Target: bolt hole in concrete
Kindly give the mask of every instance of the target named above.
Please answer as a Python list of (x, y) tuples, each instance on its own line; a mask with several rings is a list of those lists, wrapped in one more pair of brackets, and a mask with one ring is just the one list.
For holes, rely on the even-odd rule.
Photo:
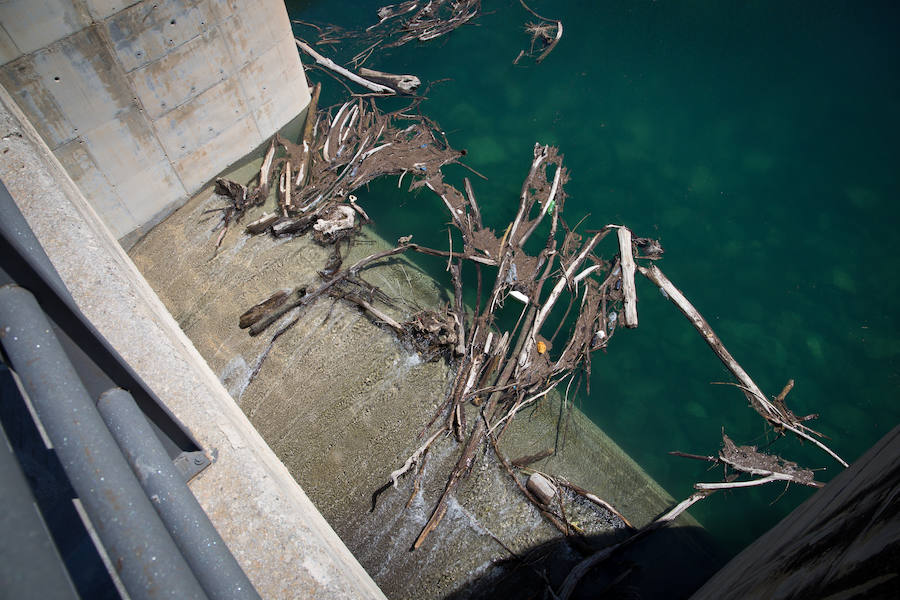
[(60, 81), (60, 77), (58, 76), (53, 77), (54, 81), (58, 82)]
[(173, 18), (170, 22), (171, 25), (175, 25), (176, 24), (176, 20), (174, 19)]

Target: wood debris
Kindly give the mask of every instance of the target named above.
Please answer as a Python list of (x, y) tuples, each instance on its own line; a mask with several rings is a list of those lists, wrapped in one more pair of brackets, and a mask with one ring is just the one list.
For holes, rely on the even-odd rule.
[(481, 12), (481, 0), (430, 0), (426, 1), (409, 1), (394, 5), (387, 5), (377, 10), (379, 22), (366, 29), (366, 33), (380, 35), (388, 40), (384, 47), (398, 47), (414, 41), (424, 42), (436, 39), (449, 33), (477, 17)]
[[(324, 293), (354, 303), (430, 359), (444, 355), (458, 366), (447, 399), (429, 426), (429, 442), (390, 475), (393, 487), (443, 431), (451, 433), (461, 444), (458, 459), (429, 518), (412, 547), (419, 548), (443, 520), (450, 499), (470, 471), (480, 448), (487, 442), (526, 497), (565, 535), (577, 530), (561, 509), (552, 509), (548, 497), (550, 487), (577, 491), (627, 522), (614, 508), (590, 493), (543, 473), (541, 477), (552, 484), (531, 489), (500, 451), (497, 441), (520, 410), (538, 402), (563, 382), (589, 377), (592, 352), (607, 347), (617, 328), (619, 313), (627, 327), (638, 325), (634, 273), (637, 269), (663, 288), (694, 322), (680, 294), (652, 263), (663, 254), (659, 241), (634, 236), (626, 227), (612, 224), (583, 234), (570, 230), (560, 216), (565, 204), (568, 173), (555, 147), (535, 144), (531, 166), (521, 188), (516, 216), (500, 235), (484, 225), (471, 183), (465, 179), (465, 194), (446, 182), (439, 169), (424, 170), (410, 188), (428, 187), (442, 202), (463, 240), (462, 249), (438, 250), (411, 243), (411, 236), (403, 236), (396, 248), (369, 256), (347, 269), (336, 267), (321, 272), (324, 284), (298, 286), (293, 295), (282, 289), (266, 301), (270, 314), (252, 313), (251, 333), (258, 333), (294, 307), (305, 305)], [(344, 189), (342, 177), (353, 165), (356, 170), (346, 188), (390, 171), (391, 160), (376, 169), (355, 158), (338, 163), (340, 139), (365, 139), (375, 125), (400, 146), (404, 138), (436, 140), (428, 128), (398, 131), (359, 99), (322, 116), (309, 185), (296, 191), (299, 207), (324, 190)], [(446, 257), (454, 288), (454, 301), (440, 310), (419, 312), (401, 324), (375, 305), (391, 300), (358, 275), (362, 266), (408, 251)], [(817, 486), (808, 472), (791, 463), (733, 445), (728, 439), (717, 461), (763, 477), (756, 483), (727, 481), (721, 484), (699, 484), (696, 495), (657, 521), (664, 524), (719, 487), (741, 487), (779, 480)], [(750, 379), (731, 358), (731, 368), (754, 405), (772, 424), (785, 429), (803, 426), (783, 405), (789, 387), (773, 402), (758, 397), (746, 383)], [(474, 313), (462, 304), (462, 268), (467, 263), (479, 271), (485, 266), (495, 269), (493, 285), (485, 296), (480, 287)], [(514, 329), (500, 331), (498, 316), (511, 297), (524, 304)], [(567, 298), (566, 316), (575, 311), (566, 326), (551, 332), (545, 328), (551, 314), (561, 308)], [(597, 249), (609, 232), (616, 232), (618, 252), (605, 260)], [(719, 356), (729, 356), (719, 340), (698, 320), (699, 328)], [(384, 156), (403, 163), (416, 148), (386, 150)], [(350, 151), (357, 156), (374, 156), (369, 143), (358, 142)], [(346, 203), (329, 208), (347, 219), (355, 212)], [(481, 417), (467, 422), (467, 406), (476, 405)], [(349, 133), (356, 118), (367, 124), (364, 130)], [(437, 154), (436, 163), (459, 156)], [(320, 217), (319, 224), (340, 221), (330, 213), (332, 220)], [(543, 242), (527, 244), (537, 234)], [(650, 262), (649, 266), (634, 264), (636, 259)]]
[[(311, 228), (317, 231), (316, 239), (324, 243), (333, 243), (342, 238), (338, 233), (351, 231), (359, 221), (351, 218), (350, 213), (356, 211), (365, 222), (369, 218), (352, 196), (352, 192), (383, 175), (410, 175), (408, 182), (415, 187), (416, 180), (435, 176), (443, 166), (458, 161), (465, 153), (452, 149), (436, 124), (414, 110), (419, 102), (390, 113), (380, 112), (373, 98), (359, 98), (335, 107), (316, 110), (316, 105), (311, 103), (302, 140), (298, 145), (276, 134), (269, 145), (257, 185), (249, 187), (223, 178), (216, 180), (216, 191), (229, 202), (221, 210), (224, 227), (241, 220), (246, 211), (265, 202), (271, 185), (277, 191), (278, 215), (267, 214), (248, 225), (247, 232), (254, 234), (269, 232), (279, 236), (302, 234)], [(349, 211), (339, 207), (350, 201)], [(317, 87), (311, 95), (318, 99)]]
[(653, 531), (670, 524), (690, 507), (719, 490), (752, 487), (775, 482), (795, 483), (810, 487), (819, 488), (825, 485), (814, 480), (814, 471), (800, 467), (794, 462), (785, 460), (778, 456), (759, 452), (755, 446), (738, 446), (723, 432), (723, 444), (717, 456), (704, 456), (675, 452), (670, 454), (717, 463), (758, 478), (740, 481), (737, 474), (726, 475), (721, 483), (697, 483), (693, 486), (698, 490), (662, 515), (621, 542), (609, 546), (587, 556), (571, 570), (555, 595), (561, 600), (566, 600), (571, 597), (579, 582), (590, 570), (622, 549), (635, 543)]
[(535, 63), (541, 63), (555, 48), (562, 38), (563, 32), (563, 23), (559, 20), (545, 18), (534, 11), (523, 0), (519, 0), (522, 7), (538, 20), (538, 22), (526, 24), (525, 31), (531, 36), (530, 49), (520, 51), (513, 64), (517, 64), (525, 56), (535, 59)]
[(811, 442), (831, 456), (844, 467), (849, 466), (842, 458), (816, 437), (824, 437), (819, 433), (806, 426), (803, 422), (815, 417), (815, 415), (799, 418), (786, 408), (784, 401), (787, 394), (793, 386), (792, 380), (774, 402), (770, 401), (757, 385), (737, 362), (727, 349), (706, 320), (687, 299), (662, 272), (655, 264), (648, 267), (640, 267), (639, 271), (659, 287), (688, 319), (723, 363), (739, 382), (738, 386), (743, 392), (751, 406), (769, 423), (778, 431), (789, 431), (801, 438)]
[[(515, 217), (504, 229), (494, 229), (485, 224), (471, 183), (466, 177), (462, 192), (445, 180), (441, 167), (459, 161), (465, 152), (454, 150), (437, 125), (417, 111), (420, 98), (402, 110), (382, 113), (373, 97), (354, 97), (337, 106), (318, 108), (320, 86), (316, 87), (299, 144), (275, 135), (268, 147), (255, 186), (217, 179), (216, 192), (227, 198), (218, 245), (229, 225), (240, 220), (250, 208), (265, 204), (272, 188), (278, 206), (246, 227), (249, 234), (298, 235), (311, 229), (317, 242), (334, 246), (332, 256), (319, 274), (322, 280), (278, 290), (241, 316), (238, 324), (256, 336), (284, 317), (269, 345), (299, 318), (302, 309), (323, 296), (351, 302), (429, 360), (445, 357), (457, 367), (446, 401), (423, 431), (428, 440), (389, 476), (389, 483), (375, 494), (397, 485), (425, 456), (431, 446), (450, 436), (459, 442), (457, 461), (412, 548), (420, 548), (440, 524), (460, 483), (468, 476), (480, 449), (487, 444), (526, 498), (565, 535), (579, 535), (580, 529), (565, 515), (562, 492), (577, 494), (616, 516), (630, 529), (628, 519), (598, 496), (554, 475), (528, 470), (529, 456), (510, 464), (498, 443), (509, 425), (521, 410), (540, 402), (562, 383), (566, 389), (590, 378), (592, 353), (607, 348), (620, 323), (629, 329), (639, 326), (635, 271), (647, 276), (682, 311), (736, 378), (751, 406), (778, 432), (790, 432), (818, 446), (846, 466), (844, 461), (817, 438), (822, 436), (803, 424), (815, 416), (797, 417), (784, 403), (793, 382), (770, 401), (730, 354), (702, 316), (653, 263), (664, 255), (659, 240), (636, 236), (626, 227), (614, 224), (582, 232), (570, 229), (562, 217), (569, 174), (556, 147), (537, 144), (520, 192)], [(462, 248), (430, 249), (401, 236), (397, 246), (344, 267), (339, 242), (352, 236), (369, 217), (352, 192), (383, 175), (399, 175), (398, 188), (407, 177), (409, 190), (427, 188), (440, 200), (462, 240)], [(436, 39), (479, 15), (480, 1), (405, 1), (378, 10), (379, 22), (365, 32), (378, 38), (354, 58), (358, 74), (334, 63), (300, 40), (297, 45), (316, 61), (379, 94), (413, 94), (421, 84), (416, 77), (358, 68), (378, 48)], [(750, 446), (738, 446), (723, 434), (723, 447), (717, 457), (700, 457), (756, 478), (739, 482), (734, 474), (717, 483), (697, 483), (695, 493), (620, 545), (590, 554), (571, 574), (558, 595), (566, 598), (584, 573), (617, 549), (666, 524), (716, 490), (784, 481), (817, 487), (811, 471)], [(407, 251), (445, 257), (454, 289), (453, 301), (436, 309), (419, 311), (403, 321), (388, 314), (393, 300), (359, 274), (364, 267)], [(562, 22), (542, 17), (520, 2), (540, 23), (529, 25), (533, 38), (528, 55), (540, 63), (562, 38)], [(463, 268), (475, 268), (478, 284), (475, 309), (462, 303)], [(324, 29), (319, 44), (358, 35), (333, 29)], [(500, 314), (513, 306), (519, 317), (511, 330), (501, 326)], [(600, 244), (613, 231), (618, 243), (614, 252), (601, 253)], [(494, 278), (482, 289), (485, 274)], [(418, 490), (421, 470), (413, 483)]]

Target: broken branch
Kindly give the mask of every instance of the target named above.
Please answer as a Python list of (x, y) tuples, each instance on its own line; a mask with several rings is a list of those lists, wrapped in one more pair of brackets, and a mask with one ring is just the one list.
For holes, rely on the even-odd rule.
[(305, 53), (312, 58), (319, 64), (374, 92), (383, 94), (392, 95), (396, 93), (394, 89), (374, 82), (366, 79), (352, 72), (320, 54), (306, 43), (299, 39), (295, 39), (296, 45)]

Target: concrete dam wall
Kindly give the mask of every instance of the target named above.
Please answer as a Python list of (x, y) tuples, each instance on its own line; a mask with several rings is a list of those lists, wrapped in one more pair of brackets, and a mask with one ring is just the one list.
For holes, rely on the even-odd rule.
[(0, 3), (0, 80), (115, 237), (127, 247), (186, 200), (221, 171), (260, 145), (306, 107), (310, 96), (282, 0), (13, 0)]

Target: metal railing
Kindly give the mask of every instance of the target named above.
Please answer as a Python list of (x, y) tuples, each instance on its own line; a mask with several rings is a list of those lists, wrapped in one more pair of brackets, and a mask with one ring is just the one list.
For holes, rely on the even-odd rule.
[[(80, 312), (4, 186), (0, 185), (0, 340), (4, 360), (18, 377), (19, 385), (35, 419), (48, 438), (114, 573), (127, 595), (135, 599), (168, 598), (257, 599), (257, 593), (185, 483), (210, 463), (193, 438)], [(11, 564), (0, 566), (5, 585), (25, 587), (42, 585), (41, 597), (75, 597), (75, 590), (60, 569), (46, 563), (53, 553), (28, 507), (30, 491), (22, 486), (24, 479), (7, 455), (0, 454), (0, 501), (23, 514), (11, 535), (4, 535), (2, 555), (12, 555), (19, 543), (45, 558), (40, 566), (26, 560), (25, 572), (10, 572)], [(37, 590), (19, 589), (30, 596)]]

